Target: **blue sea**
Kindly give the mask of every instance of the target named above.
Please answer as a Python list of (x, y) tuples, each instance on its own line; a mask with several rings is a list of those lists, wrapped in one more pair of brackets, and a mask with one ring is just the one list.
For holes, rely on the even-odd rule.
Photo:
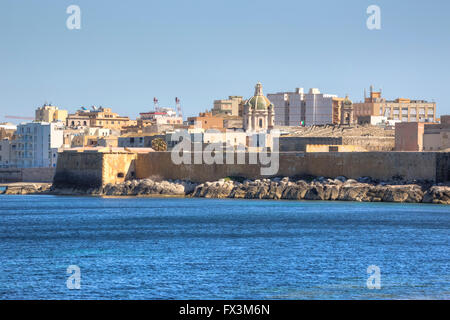
[[(0, 299), (450, 299), (450, 206), (417, 204), (293, 201), (195, 199), (165, 198), (116, 198), (31, 196), (0, 196)], [(372, 265), (378, 267), (380, 289), (368, 289), (366, 280), (373, 275), (366, 270)], [(67, 280), (74, 275), (68, 266), (78, 266), (80, 289), (68, 289)]]

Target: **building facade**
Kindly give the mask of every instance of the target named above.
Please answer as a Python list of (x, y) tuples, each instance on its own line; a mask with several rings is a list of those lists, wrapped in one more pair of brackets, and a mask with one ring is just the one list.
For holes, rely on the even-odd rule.
[(63, 132), (64, 128), (64, 124), (60, 122), (47, 123), (43, 122), (33, 122), (29, 123), (20, 124), (17, 129), (16, 139), (11, 144), (11, 160), (12, 164), (20, 168), (39, 167), (55, 167), (57, 161), (58, 149), (64, 144), (64, 136)]
[(389, 120), (396, 120), (400, 122), (436, 122), (436, 103), (423, 100), (415, 100), (400, 98), (393, 100), (387, 100), (381, 96), (381, 90), (377, 92), (373, 92), (373, 87), (370, 88), (370, 96), (365, 98), (364, 102), (354, 103), (354, 114), (356, 118), (362, 116), (384, 116)]
[(35, 114), (35, 121), (42, 122), (49, 122), (47, 123), (61, 121), (65, 123), (67, 119), (68, 114), (68, 110), (60, 110), (58, 107), (50, 105), (44, 104), (43, 106), (36, 109)]
[(243, 97), (241, 96), (229, 96), (229, 98), (228, 99), (216, 100), (214, 102), (214, 106), (212, 110), (212, 114), (215, 115), (220, 114), (234, 116), (238, 116), (239, 114), (239, 110), (240, 106), (243, 101)]
[(224, 119), (222, 116), (214, 115), (210, 112), (203, 112), (205, 113), (200, 113), (199, 116), (195, 117), (188, 117), (187, 121), (190, 129), (199, 128), (206, 129), (204, 130), (213, 129), (223, 130), (224, 128), (223, 123)]
[(10, 165), (11, 158), (10, 154), (11, 144), (9, 139), (7, 138), (5, 138), (0, 140), (0, 167), (9, 167)]
[(423, 149), (424, 123), (414, 122), (409, 122), (401, 123), (395, 123), (395, 151), (422, 151)]
[(423, 147), (424, 151), (443, 151), (450, 152), (450, 115), (441, 116), (441, 123), (437, 124), (425, 124), (423, 139)]
[(66, 122), (67, 127), (75, 128), (78, 127), (92, 127), (112, 129), (120, 130), (124, 127), (132, 125), (134, 122), (129, 119), (129, 117), (124, 116), (120, 116), (116, 113), (112, 112), (111, 108), (96, 107), (92, 107), (91, 111), (86, 109), (88, 108), (83, 108), (75, 113), (68, 115)]
[(304, 126), (332, 124), (354, 124), (353, 106), (352, 102), (347, 98), (339, 98), (335, 95), (323, 94), (316, 88), (312, 88), (305, 94), (303, 88), (296, 88), (294, 92), (283, 92), (272, 94), (268, 94), (268, 97), (274, 105), (275, 115), (275, 125), (280, 126)]

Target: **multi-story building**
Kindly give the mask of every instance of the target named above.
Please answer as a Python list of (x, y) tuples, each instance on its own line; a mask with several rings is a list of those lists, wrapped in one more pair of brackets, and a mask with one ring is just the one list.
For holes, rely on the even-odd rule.
[(49, 122), (54, 122), (61, 121), (65, 123), (68, 115), (68, 111), (66, 110), (60, 110), (58, 107), (50, 105), (44, 104), (43, 106), (36, 109), (35, 114), (35, 121), (46, 122), (51, 123)]
[(400, 122), (436, 122), (436, 103), (423, 100), (415, 100), (400, 98), (393, 100), (387, 100), (381, 96), (381, 90), (377, 92), (373, 92), (373, 87), (370, 88), (370, 96), (365, 98), (364, 102), (354, 103), (354, 114), (356, 118), (362, 116), (384, 116), (389, 120), (396, 120)]
[(296, 88), (294, 92), (283, 92), (272, 94), (267, 95), (268, 99), (274, 104), (274, 110), (275, 116), (274, 121), (274, 125), (281, 126), (300, 126), (304, 120), (305, 116), (305, 107), (304, 92), (303, 88)]
[(11, 146), (11, 162), (18, 167), (55, 167), (56, 165), (58, 149), (63, 145), (64, 139), (63, 131), (64, 129), (64, 124), (60, 122), (47, 123), (45, 122), (32, 122), (20, 124), (17, 128), (16, 137)]
[[(68, 129), (64, 130), (64, 145), (69, 145), (73, 148), (78, 147), (92, 147), (97, 146), (100, 139), (105, 139), (112, 136), (118, 137), (121, 132), (120, 130), (103, 128), (87, 127), (86, 128), (76, 129)], [(101, 142), (105, 144), (105, 141)]]
[(140, 113), (140, 117), (137, 122), (138, 126), (142, 127), (146, 125), (154, 124), (159, 125), (182, 125), (183, 121), (182, 117), (177, 115), (177, 113), (171, 108), (160, 108), (156, 111), (146, 112), (144, 113)]
[(17, 126), (11, 123), (0, 123), (0, 140), (5, 138), (9, 138), (11, 139), (15, 133), (17, 129)]
[(92, 107), (92, 109), (83, 108), (75, 113), (68, 115), (66, 122), (67, 127), (75, 128), (78, 127), (91, 127), (113, 129), (120, 130), (124, 127), (134, 123), (126, 116), (120, 116), (116, 113), (112, 112), (111, 108), (96, 107)]
[(333, 110), (335, 106), (339, 103), (339, 99), (336, 95), (326, 94), (321, 93), (318, 88), (311, 88), (309, 92), (305, 96), (305, 126), (332, 124), (333, 122)]
[(10, 166), (11, 157), (10, 154), (11, 143), (9, 138), (5, 138), (0, 140), (0, 167), (6, 167)]
[(423, 140), (425, 123), (413, 122), (409, 122), (402, 123), (400, 122), (395, 124), (395, 151), (423, 151)]
[(129, 134), (131, 135), (126, 135), (118, 137), (118, 147), (137, 148), (151, 148), (152, 146), (151, 144), (154, 139), (158, 138), (165, 139), (165, 135), (155, 134)]
[(220, 116), (216, 116), (214, 115), (210, 112), (206, 112), (202, 113), (199, 113), (199, 116), (195, 117), (188, 117), (187, 121), (189, 126), (189, 128), (193, 129), (194, 128), (202, 128), (206, 130), (209, 129), (218, 129), (220, 130), (224, 128), (223, 124), (224, 118)]
[(425, 124), (424, 132), (423, 137), (423, 147), (424, 151), (450, 151), (450, 115), (441, 116), (440, 124)]
[(334, 124), (354, 124), (354, 119), (352, 102), (347, 98), (339, 98), (335, 95), (323, 94), (316, 88), (312, 88), (306, 95), (303, 88), (296, 88), (294, 92), (284, 92), (273, 94), (268, 94), (268, 97), (275, 107), (275, 125), (282, 126), (296, 126)]
[(215, 115), (220, 114), (224, 114), (234, 116), (238, 116), (239, 114), (239, 108), (241, 104), (243, 101), (243, 97), (241, 96), (229, 96), (229, 99), (215, 100), (214, 102), (214, 106), (212, 110), (212, 114)]

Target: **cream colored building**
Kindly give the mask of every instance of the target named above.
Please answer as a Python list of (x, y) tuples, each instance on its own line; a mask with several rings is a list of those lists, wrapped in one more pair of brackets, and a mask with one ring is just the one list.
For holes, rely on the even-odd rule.
[(423, 140), (423, 151), (450, 151), (450, 114), (445, 116), (441, 116), (441, 124), (427, 124), (424, 129)]
[(238, 116), (239, 114), (239, 107), (243, 100), (243, 96), (229, 96), (229, 99), (215, 100), (214, 102), (214, 106), (212, 110), (212, 114), (215, 115), (220, 114), (224, 114), (234, 116)]
[(381, 90), (378, 92), (374, 92), (371, 86), (370, 96), (365, 98), (364, 102), (354, 103), (353, 106), (355, 119), (361, 116), (384, 116), (389, 120), (396, 120), (400, 122), (436, 122), (436, 103), (422, 100), (415, 100), (400, 98), (391, 101), (381, 97)]
[(66, 122), (67, 117), (68, 115), (68, 111), (66, 110), (58, 109), (58, 107), (50, 105), (44, 104), (43, 106), (36, 109), (35, 114), (35, 120), (39, 122), (46, 122), (48, 123), (55, 122), (59, 121)]
[(111, 108), (96, 107), (92, 107), (92, 110), (87, 110), (86, 108), (82, 108), (82, 109), (73, 114), (68, 115), (66, 122), (67, 127), (75, 128), (78, 127), (92, 127), (112, 129), (120, 130), (126, 126), (135, 125), (136, 123), (135, 121), (131, 121), (128, 117), (124, 116), (120, 116), (116, 113), (112, 112)]

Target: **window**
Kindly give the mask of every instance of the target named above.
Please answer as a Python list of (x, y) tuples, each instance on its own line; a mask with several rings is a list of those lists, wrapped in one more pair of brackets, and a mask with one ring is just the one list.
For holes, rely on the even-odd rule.
[(259, 127), (262, 128), (263, 126), (263, 120), (261, 119), (259, 119)]
[(338, 146), (329, 146), (329, 152), (338, 152), (339, 151)]

